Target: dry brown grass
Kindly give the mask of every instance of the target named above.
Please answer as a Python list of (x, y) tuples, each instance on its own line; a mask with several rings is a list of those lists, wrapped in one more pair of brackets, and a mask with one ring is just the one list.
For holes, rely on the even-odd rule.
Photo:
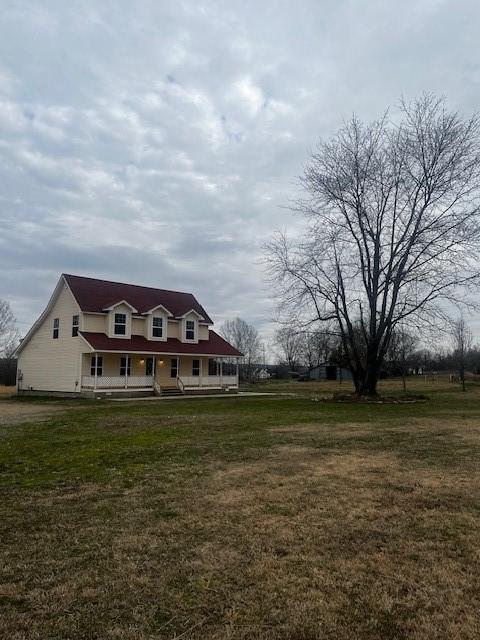
[[(361, 407), (355, 420), (347, 406), (330, 410), (340, 412), (336, 424), (327, 416), (315, 420), (309, 401), (292, 401), (292, 411), (276, 409), (275, 400), (238, 401), (236, 415), (228, 399), (222, 415), (211, 400), (160, 409), (150, 415), (97, 407), (93, 429), (119, 439), (131, 438), (130, 449), (123, 449), (108, 482), (80, 481), (73, 476), (59, 484), (41, 483), (32, 490), (10, 488), (7, 525), (1, 533), (5, 549), (0, 597), (0, 636), (12, 640), (89, 639), (142, 640), (185, 638), (192, 640), (385, 640), (478, 639), (480, 624), (480, 477), (478, 459), (480, 448), (479, 414), (463, 414), (460, 407), (449, 416), (409, 415), (413, 408), (402, 408), (404, 418), (395, 418), (398, 407)], [(251, 428), (262, 411), (261, 439), (253, 432), (230, 451), (220, 429), (237, 418), (239, 430)], [(134, 447), (145, 446), (145, 465), (132, 481), (127, 482), (121, 465)], [(152, 451), (158, 437), (175, 437), (178, 449), (194, 446), (194, 452), (177, 458), (174, 449), (158, 450), (158, 462)], [(103, 444), (88, 441), (106, 455)]]
[(2, 400), (0, 403), (0, 426), (21, 424), (27, 422), (39, 422), (47, 420), (56, 412), (65, 411), (65, 406), (60, 403), (58, 404), (49, 403), (45, 405), (37, 403), (22, 403), (15, 401)]

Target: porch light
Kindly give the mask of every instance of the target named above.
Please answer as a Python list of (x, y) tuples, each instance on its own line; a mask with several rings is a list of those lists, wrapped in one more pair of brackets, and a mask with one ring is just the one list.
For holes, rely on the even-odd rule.
[(144, 359), (140, 359), (139, 363), (141, 364), (139, 365), (143, 365), (145, 362), (145, 360)]
[(164, 360), (162, 359), (160, 359), (157, 361), (160, 367), (163, 367), (164, 365)]

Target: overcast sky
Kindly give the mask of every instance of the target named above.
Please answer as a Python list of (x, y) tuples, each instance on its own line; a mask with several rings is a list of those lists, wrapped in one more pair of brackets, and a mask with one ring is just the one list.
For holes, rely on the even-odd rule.
[(239, 314), (269, 335), (273, 306), (259, 261), (263, 242), (279, 227), (294, 228), (298, 222), (284, 207), (296, 193), (296, 180), (315, 140), (331, 135), (353, 112), (365, 120), (377, 117), (389, 106), (428, 90), (446, 96), (450, 106), (468, 114), (478, 109), (480, 93), (479, 1), (399, 0), (202, 1), (15, 1), (3, 0), (0, 15), (0, 297), (10, 301), (23, 333), (42, 310), (61, 272), (71, 273), (193, 292), (218, 324)]

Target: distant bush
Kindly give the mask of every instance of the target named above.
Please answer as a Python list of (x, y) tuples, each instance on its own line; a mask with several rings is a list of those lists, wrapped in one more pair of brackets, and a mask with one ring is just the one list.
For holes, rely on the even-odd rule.
[(16, 358), (0, 358), (0, 385), (7, 386), (13, 386), (16, 384), (17, 362)]

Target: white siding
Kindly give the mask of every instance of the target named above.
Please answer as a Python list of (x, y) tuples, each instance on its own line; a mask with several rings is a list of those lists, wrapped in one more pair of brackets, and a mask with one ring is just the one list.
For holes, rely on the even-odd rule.
[[(21, 388), (45, 391), (65, 391), (72, 392), (76, 391), (75, 382), (79, 381), (80, 367), (80, 356), (85, 344), (80, 336), (72, 337), (72, 316), (81, 314), (79, 308), (68, 287), (64, 285), (53, 307), (40, 326), (20, 353), (18, 359), (18, 368), (23, 374)], [(58, 317), (60, 322), (58, 339), (53, 339), (53, 319)]]
[(180, 337), (180, 331), (181, 323), (169, 320), (168, 322), (167, 337), (170, 338), (175, 338), (179, 339)]
[(147, 337), (146, 329), (147, 323), (148, 322), (144, 319), (132, 318), (132, 329), (131, 331), (132, 335), (141, 335)]
[(107, 323), (108, 315), (98, 315), (94, 314), (84, 313), (83, 316), (83, 321), (82, 330), (89, 332), (94, 332), (107, 333)]
[[(83, 321), (82, 330), (90, 332), (99, 332), (108, 334), (109, 330), (108, 326), (109, 320), (108, 314), (102, 315), (83, 313)], [(144, 319), (132, 318), (132, 335), (143, 335), (148, 339), (148, 333), (150, 326), (149, 319)], [(167, 337), (181, 339), (183, 323), (176, 321), (168, 320), (167, 333)], [(198, 336), (199, 340), (208, 340), (209, 336), (209, 326), (198, 324)], [(197, 319), (193, 314), (191, 319)]]

